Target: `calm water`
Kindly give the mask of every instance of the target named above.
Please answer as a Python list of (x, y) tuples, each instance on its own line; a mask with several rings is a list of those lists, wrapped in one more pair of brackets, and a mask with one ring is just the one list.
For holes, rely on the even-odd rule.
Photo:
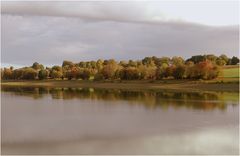
[(169, 91), (141, 91), (119, 90), (110, 90), (87, 88), (10, 88), (2, 87), (1, 99), (2, 127), (2, 154), (227, 154), (239, 154), (238, 142), (239, 143), (239, 102), (238, 92), (211, 92), (185, 93)]

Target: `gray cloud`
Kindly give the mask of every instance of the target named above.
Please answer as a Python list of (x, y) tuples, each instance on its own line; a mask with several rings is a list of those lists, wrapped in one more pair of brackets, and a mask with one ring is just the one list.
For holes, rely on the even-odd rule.
[(20, 15), (43, 16), (47, 16), (70, 17), (78, 17), (82, 19), (91, 20), (111, 21), (130, 22), (157, 22), (156, 17), (164, 19), (164, 15), (158, 12), (154, 14), (153, 10), (151, 10), (151, 7), (147, 7), (147, 3), (122, 2), (112, 1), (114, 2), (78, 2), (74, 1), (70, 2), (56, 2), (52, 1), (42, 2), (33, 1), (31, 2), (2, 2), (2, 14), (15, 14)]
[[(185, 57), (189, 57), (196, 54), (213, 53), (217, 55), (224, 53), (230, 56), (234, 55), (238, 55), (239, 49), (238, 45), (239, 41), (238, 34), (239, 33), (238, 26), (218, 27), (200, 25), (196, 24), (173, 21), (165, 21), (149, 22), (150, 16), (147, 12), (140, 13), (138, 18), (138, 11), (142, 10), (141, 6), (133, 7), (126, 9), (122, 9), (131, 6), (130, 4), (119, 9), (113, 5), (100, 4), (94, 7), (92, 3), (81, 3), (82, 10), (74, 9), (74, 7), (68, 7), (60, 3), (56, 4), (52, 2), (44, 3), (38, 3), (42, 5), (36, 5), (37, 1), (33, 3), (24, 3), (8, 5), (3, 5), (2, 14), (2, 63), (28, 65), (35, 61), (46, 64), (59, 64), (66, 59), (76, 62), (83, 60), (95, 60), (101, 58), (105, 59), (114, 58), (119, 60), (124, 59), (140, 59), (146, 56), (173, 56), (177, 55)], [(91, 5), (91, 7), (87, 7), (83, 5)], [(74, 14), (79, 18), (74, 18)], [(68, 10), (73, 9), (73, 11)]]

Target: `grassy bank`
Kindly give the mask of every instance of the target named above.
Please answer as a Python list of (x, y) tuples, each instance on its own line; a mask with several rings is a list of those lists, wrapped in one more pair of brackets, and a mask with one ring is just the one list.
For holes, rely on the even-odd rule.
[(229, 78), (239, 78), (239, 65), (235, 65), (233, 66), (226, 66), (224, 67), (221, 75), (220, 76), (220, 77)]
[(79, 87), (102, 88), (109, 88), (114, 89), (112, 88), (121, 89), (159, 89), (174, 90), (197, 91), (202, 91), (200, 90), (207, 91), (239, 91), (239, 80), (235, 78), (236, 79), (232, 78), (231, 80), (227, 79), (219, 79), (207, 81), (202, 81), (180, 80), (172, 80), (150, 81), (146, 81), (142, 80), (136, 81), (93, 81), (71, 80), (72, 81), (63, 80), (46, 80), (38, 81), (40, 80), (32, 81), (3, 81), (1, 82), (1, 86), (13, 86), (36, 87), (71, 87), (75, 88)]

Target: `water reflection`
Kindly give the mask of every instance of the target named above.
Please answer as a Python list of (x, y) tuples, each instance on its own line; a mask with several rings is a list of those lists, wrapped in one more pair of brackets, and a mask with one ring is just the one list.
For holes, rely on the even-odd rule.
[(9, 92), (15, 95), (32, 97), (34, 99), (38, 99), (46, 97), (44, 96), (49, 96), (53, 99), (61, 99), (65, 100), (74, 99), (86, 99), (95, 100), (114, 101), (121, 100), (128, 101), (129, 104), (134, 105), (142, 105), (148, 108), (154, 109), (159, 107), (163, 109), (167, 109), (170, 107), (176, 108), (181, 108), (183, 107), (191, 109), (204, 110), (208, 111), (213, 109), (226, 110), (227, 105), (231, 105), (235, 106), (239, 100), (238, 92), (186, 92), (157, 90), (134, 90), (112, 89), (106, 89), (84, 88), (58, 88), (36, 87), (2, 87), (2, 92)]
[(171, 154), (182, 154), (186, 155), (203, 154), (239, 154), (239, 117), (238, 92), (187, 92), (156, 90), (130, 90), (108, 89), (82, 88), (68, 88), (10, 87), (2, 87), (1, 101), (2, 151), (3, 154), (43, 155), (56, 154), (63, 155), (78, 154), (101, 154), (105, 155), (122, 154), (162, 154), (166, 155)]

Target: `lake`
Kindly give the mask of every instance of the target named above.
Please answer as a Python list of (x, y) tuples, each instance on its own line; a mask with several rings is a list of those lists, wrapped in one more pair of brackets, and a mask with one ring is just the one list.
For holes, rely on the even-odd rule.
[(2, 87), (1, 94), (2, 154), (146, 154), (223, 154), (227, 155), (232, 154), (239, 154), (239, 92), (186, 92), (163, 90), (130, 90), (108, 89), (80, 88), (50, 88), (18, 87)]

